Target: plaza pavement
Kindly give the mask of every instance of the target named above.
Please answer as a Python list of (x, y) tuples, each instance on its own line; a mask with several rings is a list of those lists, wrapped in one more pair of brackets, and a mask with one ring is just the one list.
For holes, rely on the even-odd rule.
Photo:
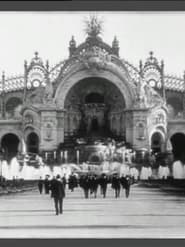
[(77, 188), (73, 193), (68, 190), (64, 203), (64, 214), (57, 216), (55, 215), (53, 201), (49, 196), (44, 194), (40, 195), (37, 190), (29, 191), (22, 193), (0, 196), (0, 238), (185, 238), (185, 197), (182, 193), (161, 191), (159, 188), (147, 188), (134, 185), (131, 189), (130, 197), (126, 199), (122, 190), (121, 197), (116, 200), (113, 193), (109, 186), (107, 198), (101, 198), (98, 191), (98, 198), (93, 198), (85, 199), (81, 189)]

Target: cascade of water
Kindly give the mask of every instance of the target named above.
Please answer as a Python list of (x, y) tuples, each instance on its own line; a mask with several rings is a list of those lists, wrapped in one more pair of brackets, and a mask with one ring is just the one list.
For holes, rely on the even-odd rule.
[(6, 178), (6, 179), (10, 179), (9, 165), (8, 165), (7, 161), (3, 160), (2, 163), (2, 169), (1, 167), (2, 171), (2, 176)]
[(120, 175), (127, 176), (125, 175), (130, 175), (130, 171), (129, 166), (125, 164), (121, 164), (120, 169)]
[(168, 166), (159, 166), (158, 171), (158, 178), (161, 179), (168, 179), (166, 178), (170, 175), (170, 171)]
[(130, 169), (130, 174), (133, 178), (134, 177), (135, 180), (137, 180), (139, 176), (139, 172), (137, 168), (133, 167)]
[(19, 173), (20, 167), (20, 165), (16, 157), (12, 158), (12, 159), (9, 166), (9, 170), (10, 174), (9, 172), (9, 177), (10, 179), (15, 178), (19, 178), (20, 172)]
[(59, 174), (59, 175), (63, 176), (62, 168), (60, 167), (55, 166), (53, 169), (53, 176), (55, 176)]
[(180, 160), (177, 161), (175, 161), (172, 166), (172, 172), (173, 178), (177, 179), (181, 179), (185, 178), (184, 169), (185, 171), (184, 166)]
[(148, 180), (150, 176), (151, 178), (152, 175), (152, 171), (151, 167), (144, 167), (144, 165), (141, 169), (140, 175), (140, 179), (143, 180)]

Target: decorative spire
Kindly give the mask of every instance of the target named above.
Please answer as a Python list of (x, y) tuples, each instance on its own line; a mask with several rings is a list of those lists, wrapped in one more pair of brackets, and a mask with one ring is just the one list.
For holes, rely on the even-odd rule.
[(73, 35), (72, 36), (72, 37), (69, 43), (70, 47), (76, 48), (76, 42)]
[(139, 62), (139, 71), (141, 78), (143, 75), (143, 64), (141, 59)]
[(69, 50), (70, 56), (72, 56), (76, 49), (76, 42), (74, 38), (74, 37), (73, 35), (69, 43)]
[(5, 73), (3, 70), (2, 75), (2, 93), (1, 98), (2, 96), (1, 103), (1, 114), (4, 119), (5, 115), (5, 104), (4, 97), (5, 83)]
[(116, 36), (115, 36), (113, 41), (112, 44), (113, 53), (118, 56), (119, 56), (119, 42)]
[(4, 93), (5, 83), (5, 72), (3, 70), (2, 75), (2, 93)]
[(162, 73), (164, 69), (164, 62), (165, 61), (161, 60), (161, 69)]
[(151, 51), (149, 52), (150, 56), (151, 61), (153, 58), (153, 51)]
[(27, 61), (25, 59), (24, 63), (24, 67), (26, 71), (27, 69)]
[(115, 48), (119, 47), (119, 42), (116, 36), (115, 35), (113, 42), (112, 43), (112, 47), (117, 47)]
[(5, 79), (5, 71), (3, 71), (2, 74), (2, 81), (4, 85)]
[(95, 15), (91, 15), (93, 16), (89, 16), (91, 17), (83, 22), (85, 22), (85, 33), (90, 37), (95, 37), (95, 38), (101, 34), (102, 34), (103, 30), (102, 23), (103, 25), (103, 21), (98, 19), (99, 18)]
[(160, 69), (161, 77), (162, 93), (163, 99), (166, 100), (166, 92), (165, 88), (164, 75), (164, 62), (165, 61), (161, 60), (161, 65)]
[(33, 54), (35, 54), (35, 59), (38, 60), (38, 52), (37, 51)]
[(49, 61), (47, 59), (46, 64), (46, 69), (48, 73), (49, 71)]

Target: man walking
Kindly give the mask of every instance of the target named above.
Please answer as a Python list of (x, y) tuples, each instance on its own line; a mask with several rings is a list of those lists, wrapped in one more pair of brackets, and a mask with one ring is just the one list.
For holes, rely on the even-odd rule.
[(120, 182), (123, 188), (124, 190), (125, 188), (125, 194), (126, 198), (128, 198), (130, 193), (130, 189), (131, 181), (130, 177), (128, 175), (125, 177), (122, 175), (120, 179)]
[(55, 181), (54, 179), (52, 183), (51, 184), (51, 190), (52, 196), (54, 199), (54, 203), (55, 207), (56, 215), (62, 214), (63, 212), (63, 199), (65, 196), (65, 191), (63, 183), (61, 179), (60, 175), (57, 175)]
[(42, 194), (43, 188), (43, 181), (41, 176), (38, 182), (38, 187), (40, 194)]
[(120, 195), (120, 180), (118, 174), (113, 174), (112, 181), (112, 187), (115, 191), (115, 198), (118, 198)]
[(103, 173), (99, 179), (99, 181), (101, 192), (101, 193), (103, 196), (104, 199), (106, 197), (106, 193), (107, 189), (108, 179), (106, 175), (104, 174)]
[(49, 194), (50, 186), (49, 175), (46, 175), (46, 177), (44, 181), (45, 194)]

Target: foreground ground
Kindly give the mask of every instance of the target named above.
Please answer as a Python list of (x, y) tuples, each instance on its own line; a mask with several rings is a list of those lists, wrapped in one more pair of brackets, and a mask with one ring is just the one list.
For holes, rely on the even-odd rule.
[(0, 238), (168, 238), (185, 237), (185, 196), (180, 193), (170, 191), (166, 192), (156, 188), (144, 188), (136, 185), (132, 187), (130, 197), (126, 199), (122, 190), (120, 199), (114, 198), (113, 192), (109, 187), (107, 199), (103, 199), (98, 193), (98, 198), (94, 198), (84, 199), (81, 189), (78, 189), (74, 192), (67, 191), (67, 195), (64, 202), (64, 214), (57, 216), (55, 214), (52, 199), (47, 195), (39, 195), (37, 190), (22, 193), (3, 196), (0, 197)]

